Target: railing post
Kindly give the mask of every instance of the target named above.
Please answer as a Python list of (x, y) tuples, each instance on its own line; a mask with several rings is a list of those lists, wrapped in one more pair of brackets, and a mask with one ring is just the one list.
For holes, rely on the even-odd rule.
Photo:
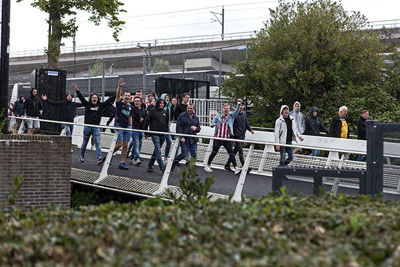
[[(339, 184), (339, 179), (341, 178), (335, 178), (334, 183), (332, 186), (331, 193), (334, 193), (332, 194), (337, 195)], [(344, 152), (340, 160), (340, 162), (338, 168), (339, 169), (341, 169), (343, 166), (344, 161), (345, 157), (345, 153)]]
[(208, 160), (212, 152), (212, 150), (214, 139), (211, 139), (208, 145), (205, 157), (203, 163), (204, 166), (206, 166), (208, 162)]
[(100, 182), (108, 176), (108, 171), (111, 161), (113, 153), (118, 136), (119, 132), (117, 129), (110, 144), (110, 147), (104, 163), (100, 174), (98, 178), (94, 183), (94, 184), (98, 184)]
[(251, 158), (253, 153), (254, 147), (254, 146), (255, 145), (251, 144), (250, 148), (246, 157), (246, 159), (243, 167), (233, 196), (231, 200), (233, 203), (233, 201), (240, 202), (242, 199), (241, 195), (247, 174)]
[(269, 145), (265, 145), (264, 148), (262, 157), (260, 161), (259, 167), (258, 168), (258, 172), (262, 172), (265, 165), (266, 160), (268, 152), (274, 152), (274, 148)]
[(155, 192), (154, 191), (153, 195), (158, 195), (163, 193), (167, 187), (168, 185), (169, 176), (171, 172), (171, 168), (174, 160), (180, 139), (178, 136), (174, 142), (170, 157), (168, 159), (167, 165), (164, 171), (162, 179), (160, 185), (159, 189)]
[(367, 160), (366, 183), (366, 187), (367, 193), (374, 195), (378, 194), (383, 192), (383, 135), (382, 131), (377, 128), (377, 121), (366, 121), (367, 139)]

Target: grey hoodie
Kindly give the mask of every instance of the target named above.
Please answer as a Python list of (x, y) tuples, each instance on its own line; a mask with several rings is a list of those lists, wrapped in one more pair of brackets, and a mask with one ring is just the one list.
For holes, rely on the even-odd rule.
[[(293, 105), (293, 109), (290, 113), (291, 116), (294, 117), (294, 122), (300, 134), (303, 134), (305, 130), (305, 121), (303, 113), (301, 111), (301, 106), (300, 102), (296, 101)], [(295, 105), (298, 104), (299, 104), (300, 108), (298, 112), (295, 111)]]

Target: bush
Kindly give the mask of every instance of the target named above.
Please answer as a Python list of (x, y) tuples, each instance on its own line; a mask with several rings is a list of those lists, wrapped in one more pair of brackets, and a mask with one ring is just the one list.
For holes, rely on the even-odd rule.
[(279, 197), (268, 197), (236, 203), (226, 201), (208, 202), (199, 207), (189, 205), (184, 208), (158, 199), (147, 200), (136, 204), (124, 204), (110, 203), (97, 206), (81, 207), (75, 210), (66, 210), (55, 208), (41, 211), (37, 210), (15, 214), (4, 213), (0, 215), (0, 264), (5, 265), (22, 265), (31, 264), (52, 265), (56, 263), (75, 265), (179, 265), (218, 266), (235, 265), (322, 266), (345, 265), (349, 266), (368, 265), (383, 265), (396, 266), (400, 264), (400, 231), (398, 202), (377, 198), (341, 196), (337, 197), (325, 196), (321, 198), (283, 195)]

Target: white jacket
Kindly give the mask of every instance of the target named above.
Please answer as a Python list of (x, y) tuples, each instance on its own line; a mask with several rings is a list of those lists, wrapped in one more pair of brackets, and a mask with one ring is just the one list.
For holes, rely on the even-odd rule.
[[(274, 133), (275, 139), (275, 143), (286, 144), (287, 130), (287, 126), (282, 114), (281, 115), (277, 120), (276, 119)], [(297, 138), (301, 137), (294, 122), (294, 118), (293, 117), (289, 115), (289, 117), (292, 121), (292, 126), (293, 136), (292, 134), (293, 139), (292, 140), (297, 142)], [(282, 113), (283, 108), (284, 110), (285, 105), (281, 107), (281, 113)]]

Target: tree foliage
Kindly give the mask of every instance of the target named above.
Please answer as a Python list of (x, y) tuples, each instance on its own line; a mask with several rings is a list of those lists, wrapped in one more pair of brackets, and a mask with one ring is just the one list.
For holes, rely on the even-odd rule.
[[(60, 53), (60, 49), (62, 45), (62, 38), (66, 38), (74, 36), (78, 30), (78, 26), (76, 23), (76, 16), (78, 10), (90, 13), (89, 21), (93, 22), (95, 25), (99, 25), (102, 20), (106, 20), (108, 26), (114, 30), (113, 36), (116, 41), (118, 41), (118, 34), (121, 30), (122, 25), (126, 22), (119, 20), (118, 15), (122, 12), (126, 12), (121, 8), (124, 4), (117, 0), (64, 0), (33, 0), (31, 5), (50, 15), (47, 21), (49, 25), (48, 42), (48, 48), (46, 52), (48, 56), (48, 68), (57, 68)], [(18, 3), (24, 0), (17, 0)]]
[(169, 61), (165, 59), (156, 58), (154, 64), (153, 69), (152, 67), (153, 72), (170, 72), (170, 70)]
[(384, 49), (374, 32), (364, 30), (368, 24), (367, 19), (358, 12), (349, 13), (344, 10), (340, 3), (329, 0), (316, 0), (309, 2), (289, 2), (280, 1), (279, 6), (274, 10), (270, 10), (271, 19), (265, 23), (265, 27), (250, 44), (249, 60), (235, 64), (236, 74), (232, 73), (222, 86), (222, 93), (234, 99), (241, 97), (246, 98), (254, 104), (254, 115), (252, 121), (260, 125), (271, 126), (279, 115), (280, 105), (285, 104), (290, 106), (296, 101), (300, 101), (307, 111), (314, 106), (319, 107), (326, 121), (338, 112), (339, 107), (343, 105), (349, 106), (350, 119), (356, 120), (361, 109), (369, 109), (374, 117), (380, 119), (387, 119), (391, 117), (386, 113), (392, 108), (398, 107), (395, 96), (386, 90), (382, 82), (383, 57), (380, 52)]

